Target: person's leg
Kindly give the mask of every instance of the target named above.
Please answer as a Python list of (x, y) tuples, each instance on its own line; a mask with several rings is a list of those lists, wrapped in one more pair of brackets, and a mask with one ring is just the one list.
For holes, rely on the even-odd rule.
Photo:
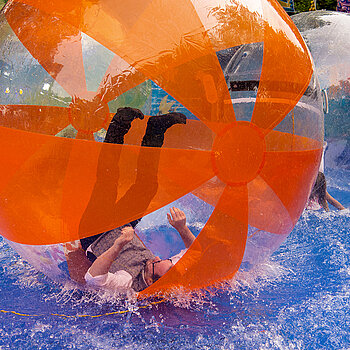
[[(114, 220), (115, 210), (116, 212), (115, 203), (117, 196), (119, 169), (118, 165), (121, 151), (121, 148), (115, 149), (113, 153), (108, 145), (102, 145), (101, 151), (99, 157), (96, 176), (97, 178), (89, 202), (80, 222), (79, 232), (83, 234), (86, 232), (97, 231), (101, 222), (106, 223), (110, 220)], [(132, 121), (137, 118), (143, 119), (144, 115), (140, 110), (128, 107), (123, 108), (119, 108), (112, 120), (107, 131), (104, 143), (124, 144), (124, 137), (130, 129)], [(81, 243), (84, 251), (100, 236), (100, 232), (96, 235), (81, 239)], [(94, 225), (98, 226), (94, 230)]]
[(108, 128), (104, 142), (106, 143), (123, 144), (124, 142), (124, 137), (128, 132), (131, 126), (132, 121), (137, 118), (142, 120), (144, 117), (143, 113), (138, 109), (133, 108), (129, 107), (125, 107), (123, 108), (119, 108), (113, 118)]
[(164, 115), (154, 116), (150, 117), (147, 124), (147, 128), (141, 144), (142, 146), (155, 147), (162, 147), (164, 140), (164, 136), (167, 129), (176, 124), (186, 124), (186, 117), (183, 113), (172, 112)]
[[(142, 214), (140, 218), (131, 222), (132, 227), (134, 228), (142, 218), (143, 214), (156, 194), (158, 189), (158, 176), (157, 178), (161, 147), (163, 146), (165, 133), (172, 126), (176, 124), (186, 124), (186, 116), (181, 113), (173, 112), (163, 115), (150, 117), (148, 121), (146, 131), (141, 144), (142, 146), (139, 154), (137, 166), (137, 174), (135, 182), (121, 199), (117, 203), (117, 209), (116, 214), (122, 208), (126, 207), (130, 208), (130, 212)], [(150, 152), (144, 147), (155, 147), (160, 148), (156, 151)], [(134, 198), (138, 198), (137, 202)]]

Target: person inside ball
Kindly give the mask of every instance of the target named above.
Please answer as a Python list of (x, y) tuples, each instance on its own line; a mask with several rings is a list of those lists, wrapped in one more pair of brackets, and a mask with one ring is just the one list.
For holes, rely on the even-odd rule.
[(330, 211), (328, 204), (330, 204), (339, 210), (344, 210), (345, 208), (343, 205), (328, 193), (327, 188), (325, 175), (320, 171), (319, 171), (314, 185), (308, 200), (306, 207), (306, 209), (313, 210), (317, 210), (322, 208), (326, 211)]
[(110, 231), (99, 237), (94, 243), (91, 248), (91, 252), (96, 255), (96, 258), (86, 274), (85, 279), (88, 286), (112, 290), (123, 293), (131, 291), (139, 292), (151, 285), (171, 269), (181, 258), (195, 239), (195, 237), (186, 224), (186, 217), (183, 211), (176, 207), (172, 207), (167, 215), (168, 220), (171, 226), (175, 228), (181, 237), (186, 247), (178, 254), (170, 258), (162, 260), (143, 245), (142, 241), (136, 235), (133, 227), (129, 224)]
[[(138, 158), (135, 182), (123, 196), (117, 200), (117, 193), (119, 177), (119, 163), (121, 148), (116, 148), (111, 158), (108, 148), (102, 147), (99, 159), (99, 164), (96, 176), (97, 179), (89, 202), (80, 222), (79, 230), (82, 234), (86, 232), (97, 231), (98, 227), (94, 227), (95, 223), (106, 222), (112, 217), (117, 217), (119, 213), (127, 208), (134, 212), (144, 213), (157, 192), (158, 186), (158, 168), (160, 154), (167, 130), (175, 125), (186, 125), (186, 115), (176, 112), (169, 112), (165, 114), (149, 117), (145, 134), (142, 139), (140, 152)], [(95, 235), (80, 240), (82, 247), (92, 264), (85, 276), (88, 285), (122, 291), (133, 290), (137, 292), (146, 288), (167, 272), (184, 254), (185, 250), (170, 259), (162, 260), (145, 247), (141, 240), (136, 235), (134, 230), (141, 218), (126, 225)], [(110, 123), (105, 138), (104, 143), (124, 144), (124, 138), (132, 126), (133, 121), (137, 119), (144, 119), (144, 115), (139, 109), (128, 107), (119, 108)], [(191, 245), (195, 237), (186, 225), (186, 217), (183, 211), (173, 206), (168, 214), (168, 221), (179, 233), (187, 249)], [(146, 146), (154, 148), (151, 154), (144, 152)], [(108, 170), (104, 165), (108, 163)], [(107, 192), (102, 189), (109, 188)]]

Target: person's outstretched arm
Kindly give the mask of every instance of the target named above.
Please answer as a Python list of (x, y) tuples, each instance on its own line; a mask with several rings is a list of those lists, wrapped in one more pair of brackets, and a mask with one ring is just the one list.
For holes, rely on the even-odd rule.
[(181, 237), (184, 243), (186, 248), (189, 248), (195, 239), (195, 237), (186, 224), (186, 217), (183, 211), (177, 208), (174, 207), (170, 209), (170, 213), (171, 214), (167, 213), (167, 217), (170, 224), (177, 230)]
[(326, 198), (327, 202), (328, 202), (333, 206), (338, 209), (341, 210), (345, 209), (345, 207), (338, 201), (334, 198), (327, 192), (326, 193)]
[(112, 263), (116, 259), (123, 247), (133, 239), (134, 233), (134, 229), (130, 225), (121, 229), (121, 236), (117, 238), (112, 246), (106, 251), (98, 257), (90, 267), (89, 271), (92, 277), (103, 275), (108, 273)]

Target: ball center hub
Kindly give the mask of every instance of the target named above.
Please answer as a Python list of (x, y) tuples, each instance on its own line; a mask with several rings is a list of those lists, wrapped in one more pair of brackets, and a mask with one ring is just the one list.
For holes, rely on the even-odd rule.
[(229, 127), (219, 135), (218, 135), (214, 141), (212, 153), (213, 168), (218, 177), (224, 182), (230, 185), (236, 185), (248, 183), (258, 175), (262, 168), (264, 161), (266, 148), (265, 143), (264, 136), (259, 129), (253, 124), (248, 122), (240, 121)]

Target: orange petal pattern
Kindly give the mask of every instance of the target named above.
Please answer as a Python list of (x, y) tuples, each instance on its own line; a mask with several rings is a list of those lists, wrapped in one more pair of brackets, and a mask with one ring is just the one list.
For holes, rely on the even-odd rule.
[(247, 186), (227, 186), (221, 196), (210, 218), (195, 241), (188, 250), (180, 261), (162, 278), (142, 292), (141, 295), (149, 295), (175, 287), (182, 286), (189, 289), (195, 289), (202, 288), (226, 279), (232, 278), (238, 269), (242, 260), (247, 236), (248, 217)]
[[(176, 0), (115, 1), (107, 0), (13, 0), (7, 4), (1, 18), (8, 23), (13, 32), (8, 35), (26, 49), (33, 65), (20, 74), (35, 75), (35, 64), (40, 65), (47, 73), (41, 83), (54, 79), (56, 86), (46, 85), (49, 98), (46, 107), (37, 104), (34, 96), (25, 95), (19, 104), (8, 90), (0, 98), (0, 161), (7, 166), (7, 171), (0, 174), (0, 231), (9, 241), (33, 246), (64, 243), (72, 279), (83, 281), (82, 272), (87, 268), (79, 247), (79, 239), (112, 229), (153, 212), (191, 193), (213, 207), (213, 211), (197, 238), (180, 261), (166, 275), (140, 294), (144, 296), (181, 286), (190, 289), (202, 288), (233, 277), (242, 262), (247, 241), (248, 226), (277, 235), (289, 234), (302, 212), (318, 169), (322, 151), (322, 140), (309, 138), (295, 133), (293, 114), (291, 133), (276, 130), (291, 110), (304, 108), (297, 103), (303, 97), (303, 106), (310, 104), (307, 121), (321, 116), (319, 101), (311, 100), (306, 93), (313, 73), (312, 62), (305, 44), (288, 16), (274, 0), (248, 1), (230, 0)], [(228, 53), (231, 60), (238, 45), (263, 43), (263, 60), (256, 98), (246, 97), (247, 90), (233, 96), (229, 79), (225, 74), (224, 62), (219, 53)], [(162, 148), (140, 146), (150, 115), (165, 114), (178, 108), (187, 113), (187, 124), (173, 126), (167, 131)], [(98, 142), (103, 140), (113, 115), (118, 107), (136, 107), (144, 112), (146, 118), (134, 120), (123, 145)], [(110, 58), (99, 73), (95, 91), (88, 91), (87, 78), (94, 74), (94, 66), (84, 64), (84, 54), (89, 55), (89, 41), (82, 47), (82, 34), (112, 52)], [(255, 103), (251, 121), (236, 121), (232, 103)], [(146, 86), (141, 106), (133, 94), (141, 84)], [(21, 77), (9, 77), (8, 82), (20, 87)], [(57, 88), (58, 84), (69, 96), (62, 97)], [(58, 102), (68, 107), (56, 107)]]

